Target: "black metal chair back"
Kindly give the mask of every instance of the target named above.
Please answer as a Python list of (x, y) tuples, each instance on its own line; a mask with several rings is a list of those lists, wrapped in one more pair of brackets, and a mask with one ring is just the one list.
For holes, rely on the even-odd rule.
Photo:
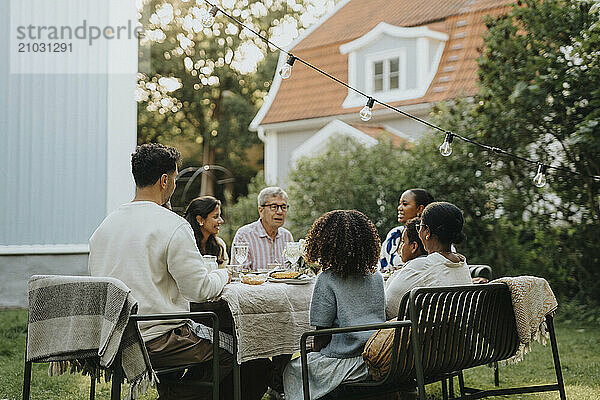
[[(400, 327), (396, 329), (393, 346), (394, 349), (389, 372), (380, 384), (385, 385), (401, 382), (413, 381), (416, 377), (415, 353), (412, 341), (417, 340), (424, 375), (430, 377), (441, 376), (474, 366), (481, 365), (508, 358), (517, 352), (519, 343), (509, 291), (505, 284), (488, 284), (450, 287), (417, 288), (403, 298), (400, 305), (398, 320), (411, 319), (411, 327)], [(411, 330), (416, 326), (417, 334), (413, 336)]]

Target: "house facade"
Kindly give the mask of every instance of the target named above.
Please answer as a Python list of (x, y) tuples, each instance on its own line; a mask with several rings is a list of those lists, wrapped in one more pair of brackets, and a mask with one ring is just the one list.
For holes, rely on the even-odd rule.
[[(295, 41), (287, 50), (293, 55), (306, 61), (363, 93), (422, 119), (427, 119), (433, 105), (444, 100), (475, 95), (477, 89), (477, 62), (486, 29), (485, 15), (497, 16), (507, 12), (512, 1), (504, 0), (430, 0), (423, 2), (399, 0), (393, 2), (382, 0), (347, 0), (340, 2), (333, 11)], [(336, 136), (351, 136), (368, 146), (374, 144), (382, 132), (398, 141), (414, 141), (427, 131), (427, 126), (397, 112), (376, 104), (372, 110), (372, 118), (367, 122), (360, 121), (359, 112), (366, 104), (367, 98), (297, 61), (293, 65), (291, 77), (284, 80), (277, 72), (265, 102), (251, 123), (250, 129), (256, 131), (265, 146), (265, 177), (268, 184), (288, 185), (288, 174), (300, 157), (314, 154), (324, 147), (329, 139)], [(281, 52), (277, 71), (287, 62), (287, 55)]]

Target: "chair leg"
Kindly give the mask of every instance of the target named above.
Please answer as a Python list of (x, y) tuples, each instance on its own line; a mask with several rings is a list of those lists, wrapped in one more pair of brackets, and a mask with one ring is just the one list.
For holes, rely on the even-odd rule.
[(113, 369), (111, 391), (111, 400), (120, 400), (121, 394), (121, 384), (123, 380), (123, 372), (121, 364), (121, 351), (119, 350), (113, 362), (114, 367)]
[(550, 336), (553, 357), (560, 397), (561, 400), (566, 400), (566, 396), (563, 379), (558, 352), (557, 344), (553, 322), (553, 317), (549, 315), (546, 318), (547, 325)]
[(30, 396), (31, 373), (31, 362), (26, 361), (25, 363), (24, 374), (24, 378), (22, 395), (22, 399), (25, 400), (29, 400)]
[(464, 381), (463, 371), (461, 370), (458, 375), (459, 385), (460, 392), (461, 398), (465, 398), (464, 397), (466, 394), (465, 388)]
[(452, 378), (449, 378), (449, 395), (450, 399), (454, 399), (454, 377), (450, 377)]
[(497, 387), (499, 387), (499, 370), (498, 363), (497, 361), (493, 363), (494, 373), (494, 385)]
[(441, 384), (442, 382), (442, 396), (443, 400), (448, 400), (448, 394), (447, 381), (446, 379), (442, 379)]
[(92, 374), (90, 378), (90, 400), (95, 400), (95, 389), (96, 379), (95, 374)]

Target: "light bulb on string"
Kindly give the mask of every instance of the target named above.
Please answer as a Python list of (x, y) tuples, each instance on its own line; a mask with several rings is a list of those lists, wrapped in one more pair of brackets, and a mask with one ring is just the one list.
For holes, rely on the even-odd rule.
[(203, 26), (208, 28), (212, 26), (214, 24), (215, 20), (215, 16), (217, 15), (218, 11), (218, 7), (213, 5), (207, 14), (206, 14), (201, 18), (201, 22)]
[(537, 173), (533, 179), (533, 182), (536, 187), (541, 188), (545, 186), (546, 182), (545, 171), (546, 173), (546, 166), (542, 164), (539, 164), (538, 167)]
[(442, 156), (447, 157), (451, 155), (452, 153), (452, 148), (451, 144), (453, 140), (454, 135), (450, 132), (447, 132), (446, 135), (445, 139), (442, 145), (440, 145), (439, 150)]
[(280, 75), (282, 79), (288, 79), (291, 75), (292, 71), (292, 67), (296, 59), (296, 57), (291, 54), (289, 54), (289, 56), (286, 62), (282, 67), (279, 72)]
[(361, 110), (359, 114), (361, 119), (361, 120), (366, 122), (370, 120), (372, 116), (372, 109), (375, 100), (371, 97), (369, 97), (367, 103)]

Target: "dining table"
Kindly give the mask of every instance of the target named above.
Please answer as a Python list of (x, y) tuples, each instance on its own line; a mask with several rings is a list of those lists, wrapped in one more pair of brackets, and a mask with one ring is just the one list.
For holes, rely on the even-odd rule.
[(233, 345), (235, 360), (233, 371), (234, 391), (234, 399), (241, 399), (240, 368), (241, 363), (254, 359), (274, 357), (285, 354), (292, 354), (299, 351), (300, 338), (303, 333), (312, 329), (309, 323), (309, 311), (315, 278), (306, 278), (299, 280), (284, 280), (270, 279), (261, 284), (253, 285), (235, 281), (226, 285), (220, 295), (211, 301), (200, 303), (190, 303), (190, 311), (214, 311), (219, 317), (221, 331), (234, 335)]

